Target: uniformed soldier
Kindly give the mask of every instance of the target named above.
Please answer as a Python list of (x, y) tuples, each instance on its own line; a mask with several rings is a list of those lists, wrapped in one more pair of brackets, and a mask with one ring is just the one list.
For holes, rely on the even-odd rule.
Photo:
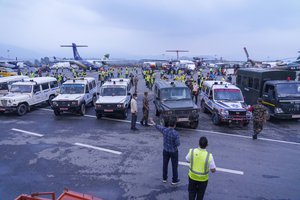
[(142, 109), (143, 113), (143, 117), (140, 122), (142, 126), (150, 126), (148, 125), (149, 109), (149, 103), (148, 96), (148, 92), (144, 92), (143, 105)]
[(257, 140), (257, 136), (263, 129), (263, 125), (266, 121), (267, 117), (268, 114), (267, 109), (263, 104), (262, 106), (262, 100), (263, 99), (259, 98), (256, 105), (253, 105), (250, 110), (252, 111), (253, 115), (253, 129), (254, 133), (252, 137), (254, 141), (256, 138)]
[(198, 148), (190, 149), (189, 152), (186, 157), (186, 161), (190, 163), (189, 166), (189, 174), (188, 172), (189, 180), (188, 190), (189, 194), (189, 200), (202, 200), (204, 196), (205, 192), (208, 183), (209, 173), (209, 169), (212, 173), (216, 172), (216, 167), (212, 154), (207, 152), (206, 148), (208, 145), (208, 141), (206, 137), (201, 137), (199, 140), (199, 146)]

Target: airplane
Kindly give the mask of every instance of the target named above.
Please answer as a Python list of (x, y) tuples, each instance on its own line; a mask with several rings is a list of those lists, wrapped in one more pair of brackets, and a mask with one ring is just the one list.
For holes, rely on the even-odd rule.
[(273, 61), (259, 61), (250, 59), (248, 52), (246, 47), (243, 48), (247, 58), (247, 62), (245, 64), (246, 67), (250, 67), (248, 66), (255, 67), (272, 68), (284, 65), (283, 61), (279, 60)]
[(90, 60), (82, 59), (78, 52), (77, 47), (89, 47), (86, 45), (77, 45), (74, 43), (71, 44), (73, 45), (62, 45), (59, 47), (72, 47), (73, 51), (73, 55), (74, 59), (68, 60), (63, 59), (61, 60), (57, 60), (55, 56), (54, 58), (56, 61), (57, 62), (69, 62), (71, 66), (72, 65), (76, 65), (81, 69), (87, 69), (98, 70), (105, 67), (111, 60), (109, 60), (109, 54), (105, 54), (102, 60)]
[(22, 68), (26, 67), (26, 63), (25, 65), (24, 61), (20, 60), (19, 61), (16, 56), (16, 59), (17, 60), (8, 59), (4, 59), (0, 58), (0, 67), (2, 67), (14, 69)]

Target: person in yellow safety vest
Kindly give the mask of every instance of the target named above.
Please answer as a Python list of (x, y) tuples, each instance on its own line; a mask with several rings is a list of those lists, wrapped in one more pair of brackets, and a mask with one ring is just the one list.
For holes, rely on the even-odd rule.
[(146, 85), (149, 89), (150, 87), (150, 76), (151, 75), (147, 74), (145, 79), (146, 83)]
[(180, 78), (182, 82), (185, 82), (185, 75), (183, 73)]
[(128, 78), (129, 72), (129, 71), (126, 67), (125, 73), (125, 77)]
[(181, 73), (181, 69), (178, 70), (178, 75), (182, 74)]
[(211, 69), (210, 67), (210, 73), (214, 72), (213, 71), (212, 67)]
[(83, 76), (84, 77), (88, 76), (87, 75), (86, 71), (84, 71), (82, 72)]
[(91, 72), (92, 71), (92, 67), (89, 67), (89, 71)]
[(207, 152), (206, 148), (208, 145), (208, 141), (206, 137), (200, 137), (199, 142), (199, 146), (198, 148), (190, 149), (189, 152), (186, 157), (186, 161), (190, 163), (189, 166), (189, 174), (188, 172), (189, 180), (188, 190), (189, 194), (189, 200), (202, 200), (204, 196), (205, 192), (208, 183), (209, 173), (209, 169), (212, 173), (216, 172), (216, 167), (212, 154)]
[(34, 72), (31, 71), (30, 74), (30, 78), (34, 78), (35, 76)]
[(60, 73), (57, 77), (57, 80), (59, 84), (62, 84), (62, 78), (63, 78), (61, 74)]

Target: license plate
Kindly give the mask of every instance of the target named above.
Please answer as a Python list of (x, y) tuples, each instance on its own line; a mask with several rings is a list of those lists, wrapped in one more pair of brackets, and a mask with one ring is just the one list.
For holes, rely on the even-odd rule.
[(240, 121), (244, 119), (239, 118), (234, 118), (231, 120), (236, 121)]
[(182, 122), (189, 121), (189, 118), (179, 118), (178, 117), (177, 122)]
[(292, 118), (300, 118), (300, 115), (292, 115)]
[(113, 112), (113, 109), (104, 109), (104, 112)]
[(60, 108), (60, 110), (64, 111), (68, 110), (68, 108)]

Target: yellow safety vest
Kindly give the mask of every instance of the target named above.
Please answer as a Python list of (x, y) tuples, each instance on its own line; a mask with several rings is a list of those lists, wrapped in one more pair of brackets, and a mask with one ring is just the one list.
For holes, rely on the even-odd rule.
[(208, 180), (209, 172), (209, 166), (213, 156), (204, 149), (196, 148), (194, 149), (190, 149), (189, 152), (190, 165), (189, 166), (189, 172), (188, 174), (191, 179), (197, 181), (201, 181), (203, 182)]

